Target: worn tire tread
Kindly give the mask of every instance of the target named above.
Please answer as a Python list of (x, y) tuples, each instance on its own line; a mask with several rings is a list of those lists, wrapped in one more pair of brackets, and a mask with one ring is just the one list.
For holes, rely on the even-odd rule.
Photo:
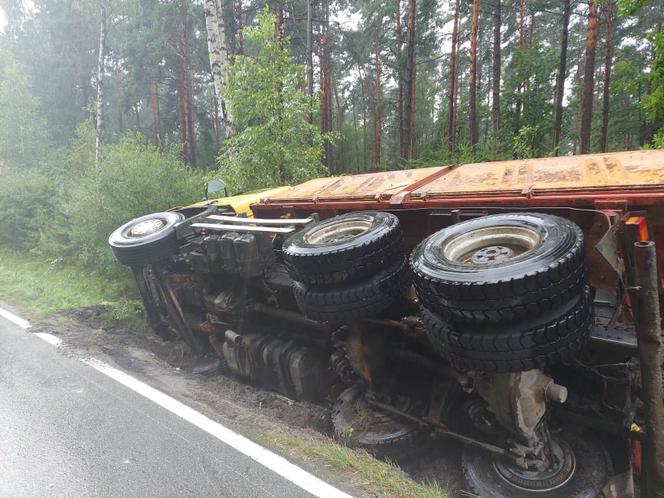
[(448, 321), (423, 307), (421, 313), (427, 336), (435, 350), (457, 368), (464, 370), (476, 370), (484, 372), (517, 372), (536, 368), (543, 369), (553, 364), (570, 361), (589, 339), (592, 320), (592, 313), (588, 287), (576, 303), (559, 316), (545, 320), (532, 320), (530, 324), (515, 324), (498, 328), (478, 329)]
[(401, 298), (406, 289), (410, 284), (410, 276), (405, 258), (402, 258), (397, 264), (375, 276), (359, 282), (329, 289), (322, 289), (315, 287), (311, 287), (301, 282), (294, 282), (293, 290), (296, 301), (303, 314), (313, 320), (322, 322), (347, 323), (370, 317), (380, 313), (386, 310)]

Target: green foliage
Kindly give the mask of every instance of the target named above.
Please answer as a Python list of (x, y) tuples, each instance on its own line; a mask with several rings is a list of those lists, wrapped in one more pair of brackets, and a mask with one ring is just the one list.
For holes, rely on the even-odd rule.
[(513, 137), (513, 153), (515, 158), (523, 159), (540, 157), (545, 153), (541, 148), (543, 135), (541, 126), (534, 126), (528, 125), (520, 128), (518, 134)]
[(660, 32), (654, 32), (649, 37), (653, 47), (653, 58), (651, 64), (651, 72), (650, 76), (651, 88), (651, 93), (643, 99), (642, 104), (647, 114), (648, 122), (660, 124), (664, 122), (664, 33)]
[(664, 148), (664, 128), (661, 129), (655, 133), (653, 139), (653, 146), (656, 148)]
[[(101, 169), (98, 173), (89, 161), (95, 143), (91, 141), (87, 144), (88, 152), (84, 143), (74, 143), (71, 168), (85, 173), (67, 187), (65, 199), (60, 207), (63, 222), (66, 226), (66, 234), (56, 234), (53, 238), (62, 241), (62, 250), (69, 256), (75, 257), (83, 263), (111, 267), (113, 261), (106, 243), (108, 235), (120, 225), (130, 219), (147, 213), (167, 210), (173, 206), (189, 204), (202, 196), (204, 181), (203, 175), (189, 170), (180, 159), (179, 148), (168, 145), (162, 152), (147, 143), (140, 135), (126, 135), (118, 143), (106, 147)], [(78, 138), (88, 139), (92, 138), (87, 132)], [(85, 159), (86, 164), (76, 164), (76, 159)]]
[(321, 162), (324, 138), (316, 125), (308, 122), (307, 116), (314, 111), (315, 101), (303, 92), (303, 69), (293, 63), (283, 41), (277, 40), (274, 35), (274, 16), (266, 10), (257, 17), (257, 25), (246, 30), (245, 39), (257, 52), (253, 55), (238, 55), (233, 63), (226, 66), (227, 83), (223, 93), (229, 105), (238, 133), (226, 142), (224, 152), (220, 158), (220, 174), (234, 191), (245, 191), (265, 187), (299, 182), (327, 173)]
[(28, 78), (24, 71), (10, 54), (5, 50), (0, 49), (0, 152), (0, 171), (10, 168), (15, 169), (45, 169), (44, 162), (49, 145), (48, 134), (46, 124), (40, 112), (39, 102), (32, 94)]
[(621, 16), (630, 16), (634, 15), (643, 7), (652, 0), (619, 0), (618, 3), (619, 11), (618, 11)]
[(0, 175), (0, 245), (14, 249), (25, 250), (35, 247), (44, 229), (52, 221), (47, 214), (55, 207), (55, 189), (51, 181), (46, 177), (37, 173), (21, 173), (11, 172)]

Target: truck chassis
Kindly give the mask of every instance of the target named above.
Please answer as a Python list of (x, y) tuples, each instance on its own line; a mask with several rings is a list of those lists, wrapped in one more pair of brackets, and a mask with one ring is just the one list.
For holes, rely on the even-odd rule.
[[(108, 240), (120, 262), (132, 267), (152, 327), (162, 338), (184, 340), (196, 354), (217, 356), (225, 372), (293, 398), (328, 403), (336, 436), (350, 444), (394, 460), (407, 459), (447, 437), (464, 443), (463, 473), (473, 491), (484, 497), (633, 496), (632, 469), (642, 470), (641, 497), (662, 495), (662, 391), (658, 261), (659, 213), (664, 194), (661, 182), (635, 186), (579, 185), (573, 190), (556, 191), (480, 189), (445, 196), (427, 188), (458, 173), (457, 167), (434, 169), (316, 180), (261, 200), (251, 207), (256, 218), (240, 217), (215, 203), (141, 217), (118, 228)], [(581, 156), (587, 169), (612, 166), (627, 172), (635, 158), (631, 155)], [(539, 160), (494, 164), (501, 172), (536, 169)], [(639, 164), (664, 160), (659, 153), (650, 153)]]

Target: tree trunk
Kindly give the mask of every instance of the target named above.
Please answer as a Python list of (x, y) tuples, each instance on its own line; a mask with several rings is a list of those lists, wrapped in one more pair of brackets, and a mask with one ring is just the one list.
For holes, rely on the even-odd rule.
[(381, 74), (381, 67), (380, 52), (378, 40), (377, 40), (375, 51), (375, 86), (374, 109), (374, 131), (373, 154), (372, 160), (374, 165), (376, 166), (380, 165), (381, 159), (382, 118), (382, 97)]
[(150, 86), (150, 94), (151, 112), (153, 132), (153, 142), (156, 147), (161, 148), (160, 116), (158, 89), (157, 78), (152, 78)]
[(454, 116), (453, 114), (454, 121), (453, 125), (457, 143), (459, 138), (458, 117), (459, 89), (463, 87), (463, 75), (461, 71), (461, 67), (459, 55), (461, 52), (461, 37), (459, 34), (457, 37), (456, 50), (457, 58), (456, 56), (455, 73), (454, 77), (455, 81), (453, 98), (454, 104)]
[(243, 7), (242, 0), (236, 0), (234, 7), (235, 34), (236, 41), (235, 46), (235, 54), (243, 54), (244, 50), (243, 41)]
[(533, 46), (534, 37), (535, 17), (535, 11), (533, 10), (531, 11), (530, 20), (529, 30), (528, 41), (528, 48), (532, 48)]
[(451, 49), (449, 75), (449, 99), (448, 134), (448, 151), (453, 152), (456, 146), (456, 111), (457, 79), (458, 73), (457, 69), (458, 63), (458, 48), (460, 13), (460, 0), (456, 0), (455, 5), (455, 11), (451, 44)]
[(395, 0), (395, 21), (396, 39), (397, 43), (396, 47), (397, 69), (397, 91), (396, 114), (396, 118), (399, 140), (399, 154), (400, 162), (402, 162), (406, 155), (406, 149), (404, 139), (404, 118), (403, 114), (404, 102), (404, 91), (403, 82), (404, 78), (403, 71), (403, 34), (401, 22), (401, 0)]
[[(336, 114), (334, 121), (334, 128), (337, 130), (341, 130), (344, 120), (344, 115), (339, 96), (337, 81), (333, 72), (331, 72), (331, 82), (332, 92), (334, 99)], [(340, 172), (339, 168), (340, 160), (345, 160), (346, 148), (346, 144), (344, 140), (339, 140), (338, 154), (334, 154), (335, 170)], [(341, 171), (345, 173), (346, 169), (345, 167)]]
[(494, 153), (496, 152), (499, 144), (500, 132), (500, 97), (501, 75), (501, 31), (502, 23), (501, 0), (496, 0), (493, 16), (493, 55), (492, 78), (492, 119), (493, 145)]
[(228, 51), (226, 46), (225, 27), (221, 9), (217, 0), (205, 0), (204, 7), (209, 58), (215, 93), (219, 110), (225, 138), (228, 139), (234, 134), (234, 128), (231, 116), (228, 108), (222, 96), (222, 89), (224, 86), (224, 81), (223, 66), (228, 63)]
[[(320, 107), (321, 133), (325, 134), (332, 131), (332, 99), (331, 76), (330, 43), (329, 32), (329, 0), (324, 0), (323, 7), (323, 22), (321, 28), (320, 51)], [(324, 145), (324, 154), (323, 163), (329, 168), (332, 163), (332, 145), (329, 140), (325, 140)]]
[[(311, 4), (312, 0), (307, 0), (307, 6), (306, 42), (307, 58), (307, 93), (309, 96), (313, 96), (314, 82), (313, 56), (312, 39), (312, 8)], [(313, 120), (311, 114), (309, 116), (309, 121)]]
[(190, 166), (195, 166), (195, 161), (193, 123), (193, 113), (190, 73), (187, 16), (187, 5), (186, 0), (183, 0), (181, 5), (182, 11), (178, 42), (179, 65), (178, 70), (178, 101), (180, 128), (180, 138), (183, 149), (183, 158), (185, 163)]
[(138, 133), (142, 133), (142, 129), (140, 119), (140, 110), (138, 104), (133, 104), (132, 109), (134, 112), (136, 130)]
[(115, 87), (117, 91), (117, 108), (117, 116), (118, 134), (121, 135), (124, 133), (123, 106), (124, 101), (123, 94), (123, 90), (121, 74), (118, 58), (114, 60), (114, 73)]
[(274, 12), (275, 18), (275, 39), (280, 42), (283, 32), (283, 23), (284, 15), (283, 6), (280, 0), (276, 2), (272, 2), (272, 7)]
[(368, 171), (368, 131), (367, 106), (366, 73), (365, 75), (361, 67), (358, 62), (358, 72), (360, 76), (363, 123), (363, 159), (361, 167), (361, 171)]
[(359, 134), (358, 130), (356, 113), (355, 98), (351, 96), (352, 114), (353, 118), (354, 134), (354, 139), (355, 161), (355, 169), (359, 174), (359, 160), (360, 156), (359, 149)]
[(218, 156), (220, 151), (221, 135), (219, 127), (219, 115), (218, 102), (216, 98), (213, 98), (211, 108), (211, 119), (213, 126), (213, 136), (215, 148), (215, 157)]
[[(520, 0), (519, 17), (519, 50), (522, 52), (525, 48), (525, 6), (526, 0)], [(519, 74), (519, 82), (517, 88), (516, 113), (516, 121), (515, 119), (516, 126), (515, 133), (519, 134), (522, 109), (522, 99), (523, 87), (524, 87), (521, 74)]]
[(97, 71), (97, 90), (95, 136), (95, 165), (98, 172), (101, 168), (101, 163), (102, 147), (104, 136), (104, 83), (103, 79), (104, 71), (104, 65), (106, 42), (106, 7), (103, 0), (100, 4), (100, 22)]
[(605, 6), (606, 24), (605, 55), (604, 80), (603, 88), (602, 111), (602, 123), (599, 148), (603, 152), (607, 152), (608, 148), (609, 105), (611, 72), (613, 61), (613, 56), (612, 37), (614, 4), (613, 0), (609, 0)]
[(479, 17), (479, 0), (473, 0), (473, 7), (471, 27), (470, 56), (469, 94), (469, 138), (471, 151), (474, 152), (478, 141), (477, 102), (477, 53)]
[(594, 85), (595, 57), (597, 36), (599, 25), (597, 6), (596, 0), (589, 0), (588, 28), (587, 33), (584, 71), (582, 104), (580, 130), (580, 154), (587, 154), (590, 150), (590, 145), (592, 122), (593, 96)]
[(404, 88), (405, 103), (404, 108), (404, 133), (405, 159), (410, 160), (414, 158), (416, 133), (415, 119), (416, 103), (416, 58), (415, 54), (416, 0), (408, 0), (408, 15), (407, 32), (406, 55), (406, 74)]
[(571, 0), (563, 0), (563, 13), (561, 43), (560, 56), (557, 78), (555, 102), (555, 117), (553, 135), (553, 141), (554, 153), (556, 156), (559, 154), (563, 113), (563, 103), (565, 87), (568, 42), (569, 36), (569, 24), (571, 12)]

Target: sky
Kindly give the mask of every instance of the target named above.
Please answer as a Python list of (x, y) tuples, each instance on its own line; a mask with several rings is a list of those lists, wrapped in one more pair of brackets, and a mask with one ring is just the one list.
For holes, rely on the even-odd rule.
[(7, 22), (6, 15), (1, 6), (0, 8), (0, 32), (4, 31), (4, 29), (6, 25)]

